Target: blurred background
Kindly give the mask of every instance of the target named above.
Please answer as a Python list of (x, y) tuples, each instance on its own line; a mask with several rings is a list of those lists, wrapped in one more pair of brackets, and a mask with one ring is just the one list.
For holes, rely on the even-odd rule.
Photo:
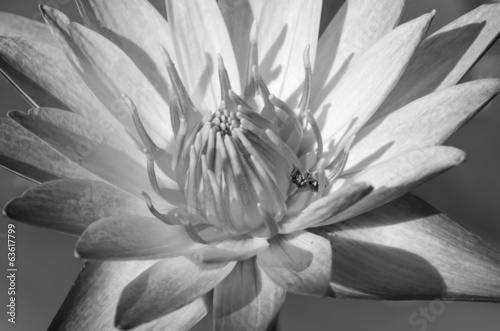
[[(429, 182), (416, 190), (416, 194), (444, 212), (457, 222), (481, 236), (500, 249), (500, 97), (497, 98), (460, 131), (446, 143), (466, 151), (469, 158), (465, 164)], [(424, 328), (409, 323), (410, 316), (421, 308), (429, 309), (430, 302), (379, 302), (338, 300), (327, 298), (319, 300), (289, 294), (279, 319), (279, 330), (373, 330), (404, 331), (409, 330), (498, 331), (500, 323), (500, 305), (481, 303), (446, 303), (442, 312)], [(2, 311), (0, 321), (0, 330), (45, 330), (54, 316), (82, 266), (73, 256), (74, 239), (53, 232), (16, 223), (18, 275), (17, 282), (17, 316), (15, 325), (8, 323)], [(437, 13), (430, 29), (431, 33), (467, 12), (488, 1), (474, 0), (409, 0), (402, 21), (407, 21), (436, 8)], [(81, 21), (73, 0), (1, 0), (0, 10), (18, 14), (31, 18), (39, 19), (37, 5), (41, 2), (63, 11), (76, 21)], [(483, 78), (500, 77), (500, 42), (486, 53), (466, 77), (464, 81)], [(0, 168), (0, 207), (12, 198), (19, 195), (33, 184)], [(14, 109), (27, 110), (29, 106), (4, 79), (0, 79), (0, 116), (4, 117), (7, 112)], [(323, 29), (343, 2), (339, 0), (324, 0)], [(4, 308), (7, 303), (7, 282), (5, 277), (0, 277), (0, 303)], [(6, 241), (0, 236), (0, 259), (5, 259), (0, 265), (6, 265)], [(211, 318), (206, 318), (193, 330), (211, 330)], [(7, 233), (7, 219), (0, 223), (0, 233)]]

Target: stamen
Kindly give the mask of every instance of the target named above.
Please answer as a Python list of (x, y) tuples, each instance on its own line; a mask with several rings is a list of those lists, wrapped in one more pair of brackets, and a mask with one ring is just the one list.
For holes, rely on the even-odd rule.
[(268, 128), (274, 131), (274, 132), (278, 132), (278, 129), (275, 124), (270, 121), (256, 112), (248, 110), (243, 107), (239, 106), (237, 107), (238, 111), (235, 115), (240, 119), (245, 118), (261, 128)]
[(205, 187), (204, 191), (203, 191), (205, 199), (205, 212), (208, 222), (216, 226), (218, 225), (218, 220), (219, 218), (216, 209), (214, 196), (210, 181), (208, 177), (208, 171), (206, 157), (205, 155), (202, 155), (201, 160), (204, 187)]
[[(260, 94), (264, 101), (264, 106), (262, 110), (261, 109), (261, 114), (265, 117), (270, 119), (274, 122), (277, 122), (277, 116), (274, 105), (269, 100), (270, 94), (269, 90), (267, 86), (260, 76), (258, 75), (256, 65), (252, 69), (253, 75), (259, 89)], [(279, 127), (279, 123), (278, 124)]]
[(332, 183), (341, 174), (344, 169), (348, 159), (350, 148), (355, 138), (355, 135), (350, 135), (352, 136), (345, 137), (341, 143), (339, 144), (340, 150), (334, 157), (333, 161), (325, 168), (329, 170), (327, 176), (328, 183)]
[(201, 244), (207, 245), (208, 244), (199, 234), (196, 230), (194, 224), (196, 221), (193, 215), (187, 215), (176, 213), (173, 215), (178, 218), (182, 223), (184, 227), (186, 232), (192, 241), (196, 243)]
[(299, 135), (300, 140), (298, 141), (301, 141), (303, 136), (303, 130), (299, 120), (297, 116), (293, 110), (284, 102), (272, 94), (271, 94), (269, 98), (272, 104), (282, 110), (288, 117), (291, 120), (293, 125), (295, 129)]
[(226, 101), (229, 96), (228, 91), (231, 90), (231, 86), (228, 74), (226, 68), (225, 68), (222, 56), (219, 53), (217, 56), (218, 62), (219, 78), (220, 82), (221, 94), (221, 104), (226, 102)]
[(257, 32), (257, 22), (258, 21), (254, 20), (251, 27), (249, 36), (250, 48), (248, 60), (248, 64), (246, 81), (246, 85), (244, 93), (245, 97), (250, 97), (254, 95), (256, 90), (254, 78), (252, 74), (253, 66), (257, 69), (258, 63), (258, 55)]
[(194, 146), (191, 146), (190, 149), (189, 173), (188, 180), (187, 197), (186, 197), (188, 209), (189, 214), (198, 214), (197, 199), (196, 194), (197, 196), (197, 172), (198, 174), (197, 164), (198, 164)]
[(146, 157), (147, 155), (147, 170), (148, 176), (150, 183), (153, 188), (154, 192), (158, 195), (162, 197), (164, 197), (159, 186), (155, 172), (154, 165), (155, 165), (155, 161), (154, 157), (151, 153), (147, 152)]
[(302, 97), (299, 105), (300, 109), (299, 114), (302, 118), (309, 105), (311, 92), (312, 78), (312, 71), (310, 59), (310, 45), (307, 45), (305, 49), (303, 54), (303, 58), (305, 73), (305, 79), (303, 87)]
[(232, 224), (229, 216), (225, 207), (222, 195), (221, 188), (218, 184), (214, 173), (210, 170), (208, 170), (208, 175), (210, 182), (212, 191), (213, 191), (219, 224), (223, 230), (225, 232), (229, 234), (237, 234), (237, 232), (234, 228)]
[(306, 114), (307, 115), (307, 119), (313, 130), (314, 135), (317, 143), (318, 148), (317, 146), (316, 160), (314, 164), (310, 169), (314, 169), (323, 155), (323, 142), (321, 132), (318, 126), (315, 118), (310, 110), (308, 110)]
[(171, 168), (173, 172), (179, 173), (177, 166), (181, 157), (182, 152), (186, 134), (187, 132), (187, 124), (185, 118), (181, 118), (180, 121), (180, 125), (178, 133), (175, 140), (175, 145), (174, 154), (172, 159)]
[(207, 149), (206, 154), (207, 161), (207, 165), (209, 169), (213, 169), (215, 158), (215, 134), (214, 130), (210, 130), (209, 132)]
[(122, 94), (121, 96), (123, 97), (132, 112), (132, 118), (136, 129), (142, 142), (146, 148), (146, 152), (152, 153), (156, 157), (158, 157), (159, 149), (149, 136), (139, 117), (138, 111), (133, 101), (126, 95)]
[(237, 152), (234, 144), (232, 138), (226, 135), (224, 139), (225, 146), (229, 156), (230, 161), (234, 176), (240, 192), (244, 204), (247, 204), (251, 198), (248, 185), (247, 180), (245, 176), (242, 164), (240, 161), (239, 156)]
[(323, 195), (326, 187), (327, 186), (326, 179), (325, 169), (326, 161), (324, 158), (321, 158), (318, 163), (317, 168), (318, 166), (318, 191), (315, 197), (315, 201), (316, 200), (320, 199)]
[(273, 164), (269, 162), (265, 159), (262, 157), (261, 153), (259, 153), (253, 145), (247, 138), (240, 129), (236, 129), (233, 131), (236, 136), (241, 142), (243, 146), (249, 153), (250, 154), (256, 158), (258, 162), (264, 166), (266, 173), (268, 173), (271, 178), (275, 181), (274, 174), (276, 173), (276, 169)]
[(145, 192), (141, 192), (141, 194), (145, 200), (148, 208), (153, 215), (158, 219), (164, 223), (168, 225), (178, 225), (178, 222), (176, 222), (170, 218), (168, 214), (162, 214), (153, 206), (152, 201), (149, 195)]

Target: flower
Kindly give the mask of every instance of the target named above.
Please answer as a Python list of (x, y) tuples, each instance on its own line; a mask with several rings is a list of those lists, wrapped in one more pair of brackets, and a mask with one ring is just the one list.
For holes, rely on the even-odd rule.
[(464, 161), (464, 152), (451, 147), (438, 146), (500, 91), (499, 79), (479, 80), (454, 86), (500, 32), (499, 3), (482, 6), (427, 38), (426, 33), (434, 12), (394, 28), (405, 1), (347, 2), (318, 41), (320, 1), (224, 1), (167, 1), (167, 22), (148, 2), (141, 0), (117, 1), (77, 0), (86, 27), (73, 23), (62, 13), (45, 5), (40, 8), (49, 29), (32, 21), (4, 14), (13, 25), (0, 40), (0, 68), (34, 107), (27, 113), (14, 111), (1, 124), (1, 165), (42, 184), (9, 202), (3, 212), (13, 219), (79, 236), (75, 255), (89, 261), (53, 322), (52, 329), (166, 328), (187, 330), (213, 307), (215, 330), (266, 329), (274, 324), (287, 292), (316, 296), (382, 299), (442, 299), (498, 301), (500, 289), (500, 253), (413, 195), (403, 195), (416, 185)]

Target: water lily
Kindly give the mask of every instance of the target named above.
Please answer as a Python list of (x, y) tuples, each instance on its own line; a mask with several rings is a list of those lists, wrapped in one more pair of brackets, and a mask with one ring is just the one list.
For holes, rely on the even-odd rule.
[(0, 68), (7, 79), (22, 93), (33, 108), (27, 112), (13, 111), (0, 123), (0, 165), (40, 184), (9, 202), (3, 211), (9, 218), (78, 236), (74, 255), (88, 261), (49, 329), (54, 330), (111, 330), (115, 328), (145, 330), (188, 330), (212, 309), (215, 330), (266, 330), (274, 325), (287, 292), (319, 297), (401, 300), (428, 299), (495, 301), (500, 300), (500, 252), (408, 192), (417, 185), (465, 161), (464, 151), (439, 145), (490, 101), (500, 90), (500, 79), (485, 79), (456, 85), (500, 33), (500, 4), (496, 2), (479, 7), (427, 37), (433, 12), (397, 26), (405, 0), (347, 1), (318, 40), (321, 1), (229, 0), (166, 1), (166, 19), (147, 0), (77, 0), (85, 26), (70, 21), (61, 11), (42, 5), (40, 9), (47, 25), (5, 13), (0, 14)]

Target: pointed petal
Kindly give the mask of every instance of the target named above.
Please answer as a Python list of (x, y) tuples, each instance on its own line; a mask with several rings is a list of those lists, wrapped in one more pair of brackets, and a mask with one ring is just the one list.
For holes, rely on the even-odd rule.
[(72, 111), (112, 129), (118, 127), (116, 122), (101, 103), (89, 89), (71, 66), (63, 53), (55, 47), (33, 40), (18, 38), (0, 37), (0, 67), (2, 72), (11, 83), (16, 87), (32, 106), (52, 107)]
[(161, 148), (166, 148), (169, 152), (173, 151), (174, 138), (171, 128), (168, 104), (161, 97), (147, 78), (127, 55), (113, 43), (104, 37), (74, 22), (70, 22), (68, 17), (55, 9), (42, 5), (41, 9), (45, 19), (55, 37), (58, 41), (62, 49), (78, 73), (95, 94), (117, 119), (125, 125), (129, 132), (136, 134), (135, 128), (132, 122), (130, 111), (121, 94), (125, 94), (133, 100), (152, 139)]
[(73, 235), (80, 235), (88, 225), (101, 218), (128, 214), (146, 216), (151, 215), (144, 202), (113, 187), (103, 182), (73, 179), (64, 179), (62, 180), (55, 180), (29, 189), (20, 197), (10, 200), (4, 208), (3, 213), (11, 219), (33, 225), (47, 228)]
[(161, 54), (161, 46), (166, 47), (171, 53), (173, 49), (169, 26), (162, 15), (146, 0), (131, 0), (127, 1), (117, 0), (106, 1), (94, 0), (78, 0), (77, 3), (85, 25), (112, 41), (128, 55), (147, 77), (163, 98), (168, 102), (168, 92), (167, 88), (168, 76)]
[(347, 176), (331, 187), (329, 191), (335, 191), (339, 185), (352, 185), (357, 182), (367, 182), (373, 186), (373, 192), (359, 202), (321, 224), (325, 225), (340, 222), (377, 207), (394, 199), (406, 193), (416, 186), (465, 161), (465, 153), (458, 149), (452, 147), (440, 146), (430, 147), (430, 148), (415, 150), (359, 172)]
[(392, 31), (358, 57), (357, 61), (351, 65), (348, 71), (333, 91), (325, 100), (315, 114), (318, 123), (322, 123), (322, 135), (326, 147), (324, 153), (328, 165), (335, 149), (332, 145), (332, 138), (337, 143), (347, 130), (355, 134), (370, 118), (387, 96), (399, 79), (412, 55), (425, 33), (434, 14), (430, 13), (400, 26)]
[(60, 178), (99, 179), (59, 153), (39, 138), (15, 122), (9, 119), (0, 119), (0, 166), (16, 174), (36, 182), (44, 182)]
[(407, 104), (412, 101), (430, 93), (455, 85), (470, 69), (498, 37), (500, 30), (500, 3), (493, 1), (477, 8), (444, 27), (424, 40), (415, 53), (407, 69), (394, 89), (375, 115), (374, 120), (379, 118)]
[(212, 264), (206, 264), (198, 263), (185, 257), (179, 257), (160, 261), (145, 271), (128, 284), (123, 291), (119, 301), (115, 321), (117, 326), (122, 329), (129, 329), (160, 317), (173, 311), (208, 293), (230, 273), (236, 263)]
[(286, 217), (279, 223), (280, 233), (291, 233), (314, 226), (327, 220), (349, 207), (353, 205), (363, 198), (373, 190), (373, 188), (370, 184), (361, 182), (350, 185), (346, 185), (326, 196), (313, 202), (298, 214)]
[(232, 239), (226, 240), (220, 243), (209, 245), (199, 250), (195, 253), (195, 257), (200, 261), (206, 263), (217, 263), (231, 261), (238, 261), (250, 258), (254, 256), (269, 246), (267, 240), (259, 238), (249, 238), (245, 239)]
[(279, 312), (285, 299), (286, 291), (271, 280), (253, 259), (249, 259), (238, 263), (231, 273), (214, 289), (214, 330), (268, 330), (276, 323)]
[(248, 73), (248, 64), (250, 49), (250, 42), (249, 42), (251, 26), (255, 18), (252, 8), (250, 0), (238, 1), (236, 2), (232, 0), (219, 0), (217, 3), (225, 23), (231, 42), (239, 71), (240, 83), (242, 87), (245, 87), (246, 81), (246, 77)]
[(310, 44), (310, 58), (313, 69), (319, 33), (319, 29), (322, 1), (316, 0), (301, 0), (293, 1), (273, 0), (267, 1), (255, 0), (255, 13), (258, 25), (258, 35), (257, 39), (259, 50), (259, 72), (268, 85), (271, 92), (286, 101), (293, 109), (298, 103), (304, 75), (303, 52)]
[(349, 155), (344, 174), (358, 171), (369, 166), (375, 165), (414, 149), (422, 148), (443, 143), (447, 138), (467, 122), (495, 96), (500, 90), (500, 79), (489, 79), (464, 83), (423, 97), (363, 128), (357, 135)]
[(194, 243), (190, 238), (182, 226), (169, 226), (154, 218), (129, 215), (123, 215), (121, 216), (109, 217), (101, 219), (89, 225), (79, 238), (75, 250), (77, 257), (85, 259), (110, 260), (117, 260), (152, 259), (183, 255), (190, 253), (204, 246)]
[(274, 282), (290, 292), (303, 295), (309, 295), (321, 297), (327, 294), (332, 274), (332, 249), (329, 241), (324, 238), (309, 232), (303, 231), (299, 231), (292, 234), (277, 236), (270, 241), (270, 247), (257, 255), (257, 261), (264, 271)]
[(180, 74), (185, 85), (196, 106), (203, 110), (208, 109), (216, 111), (220, 97), (220, 87), (217, 69), (217, 53), (222, 55), (233, 89), (236, 93), (241, 93), (239, 73), (231, 42), (222, 17), (216, 2), (210, 0), (180, 1), (166, 0), (168, 21), (171, 28), (175, 53)]
[(345, 2), (343, 6), (332, 20), (319, 40), (316, 58), (316, 65), (318, 69), (314, 71), (311, 110), (317, 110), (321, 103), (330, 92), (350, 64), (355, 62), (361, 53), (389, 32), (398, 24), (406, 0), (386, 0), (371, 2), (367, 2), (363, 0), (350, 0)]
[[(142, 191), (154, 193), (149, 181), (146, 168), (146, 157), (131, 140), (128, 136), (110, 132), (96, 124), (78, 115), (56, 109), (40, 108), (30, 110), (28, 114), (16, 111), (10, 112), (9, 116), (42, 139), (62, 154), (92, 173), (113, 185), (140, 197)], [(177, 185), (169, 178), (159, 172), (157, 174), (160, 181), (166, 187), (175, 189)]]
[(348, 221), (330, 226), (323, 229), (332, 243), (333, 253), (333, 268), (332, 289), (337, 297), (383, 299), (425, 300), (438, 298), (452, 300), (500, 301), (500, 252), (457, 224), (423, 201), (411, 195), (406, 195), (398, 200)]
[[(119, 296), (124, 287), (138, 275), (149, 267), (154, 262), (127, 261), (129, 262), (88, 262), (80, 274), (53, 321), (49, 327), (48, 331), (78, 330), (97, 330), (108, 331), (117, 330), (114, 326), (114, 318)], [(204, 317), (211, 308), (211, 296), (200, 298), (164, 317), (135, 329), (139, 331), (159, 331), (172, 328), (178, 330), (188, 330)]]
[(37, 21), (13, 14), (4, 12), (0, 12), (0, 36), (19, 37), (27, 39), (36, 40), (50, 45), (55, 46), (56, 42), (47, 26)]

